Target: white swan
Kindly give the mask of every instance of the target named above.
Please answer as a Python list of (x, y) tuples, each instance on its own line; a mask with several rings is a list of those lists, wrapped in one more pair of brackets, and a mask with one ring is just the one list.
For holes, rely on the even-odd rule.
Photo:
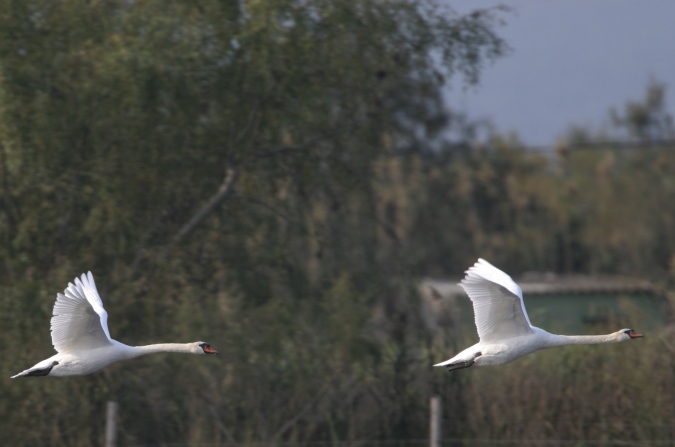
[(181, 344), (160, 344), (132, 347), (113, 340), (110, 336), (107, 323), (108, 316), (103, 306), (91, 272), (74, 279), (75, 284), (69, 283), (63, 294), (58, 293), (51, 321), (51, 330), (52, 342), (57, 354), (12, 377), (41, 376), (73, 376), (90, 374), (115, 362), (157, 352), (176, 352), (196, 354), (214, 354), (218, 353), (208, 343), (200, 342)]
[(466, 273), (465, 277), (460, 283), (473, 303), (476, 324), (480, 342), (468, 348), (449, 360), (439, 363), (433, 366), (447, 366), (448, 371), (473, 366), (503, 365), (540, 349), (577, 344), (593, 344), (616, 343), (644, 337), (631, 329), (622, 329), (612, 334), (592, 336), (569, 336), (552, 334), (531, 325), (524, 305), (521, 288), (507, 274), (480, 258)]

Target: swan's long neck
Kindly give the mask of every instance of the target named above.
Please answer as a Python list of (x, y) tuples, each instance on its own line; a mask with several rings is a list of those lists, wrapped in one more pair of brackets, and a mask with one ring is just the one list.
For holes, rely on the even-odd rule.
[(613, 334), (581, 336), (573, 336), (550, 334), (549, 341), (549, 346), (552, 347), (570, 345), (597, 344), (617, 343), (624, 340), (615, 333), (611, 333)]
[(130, 352), (133, 357), (137, 357), (153, 353), (167, 352), (186, 353), (193, 353), (190, 344), (172, 343), (166, 343), (162, 344), (153, 344), (151, 345), (128, 347), (131, 348)]

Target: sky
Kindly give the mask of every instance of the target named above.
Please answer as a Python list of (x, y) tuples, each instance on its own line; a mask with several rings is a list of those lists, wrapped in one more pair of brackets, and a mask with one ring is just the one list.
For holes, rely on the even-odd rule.
[(612, 107), (622, 108), (626, 101), (643, 99), (650, 76), (667, 85), (666, 102), (671, 115), (675, 115), (675, 0), (503, 0), (448, 0), (451, 7), (461, 14), (500, 3), (512, 9), (503, 16), (506, 24), (496, 30), (511, 48), (510, 53), (485, 66), (478, 85), (468, 88), (457, 82), (447, 89), (447, 98), (451, 107), (468, 113), (472, 118), (489, 118), (501, 133), (515, 131), (526, 144), (536, 146), (554, 145), (572, 124), (598, 130), (609, 125), (608, 111)]

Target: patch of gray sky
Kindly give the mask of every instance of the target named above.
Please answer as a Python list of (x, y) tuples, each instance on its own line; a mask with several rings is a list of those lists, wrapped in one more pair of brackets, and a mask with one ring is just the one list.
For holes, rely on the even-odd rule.
[(627, 100), (641, 100), (651, 77), (667, 84), (666, 103), (671, 114), (675, 115), (675, 0), (529, 0), (513, 1), (475, 0), (446, 0), (455, 11), (462, 14), (501, 3), (513, 11), (504, 15), (506, 24), (497, 30), (513, 50), (509, 54), (485, 66), (478, 85), (467, 88), (459, 79), (446, 90), (446, 98), (451, 107), (477, 118), (488, 118), (501, 133), (516, 131), (525, 143), (531, 145), (551, 145), (564, 136), (570, 125), (582, 126), (598, 131), (609, 126), (609, 108), (621, 108)]

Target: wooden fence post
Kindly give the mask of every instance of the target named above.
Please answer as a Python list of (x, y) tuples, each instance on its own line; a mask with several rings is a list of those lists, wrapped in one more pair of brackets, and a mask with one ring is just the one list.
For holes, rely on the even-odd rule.
[(105, 447), (116, 447), (117, 442), (117, 438), (118, 406), (117, 402), (112, 401), (108, 401), (106, 407), (106, 418), (105, 441)]
[(429, 447), (441, 447), (441, 403), (440, 396), (436, 395), (430, 398), (430, 426)]

